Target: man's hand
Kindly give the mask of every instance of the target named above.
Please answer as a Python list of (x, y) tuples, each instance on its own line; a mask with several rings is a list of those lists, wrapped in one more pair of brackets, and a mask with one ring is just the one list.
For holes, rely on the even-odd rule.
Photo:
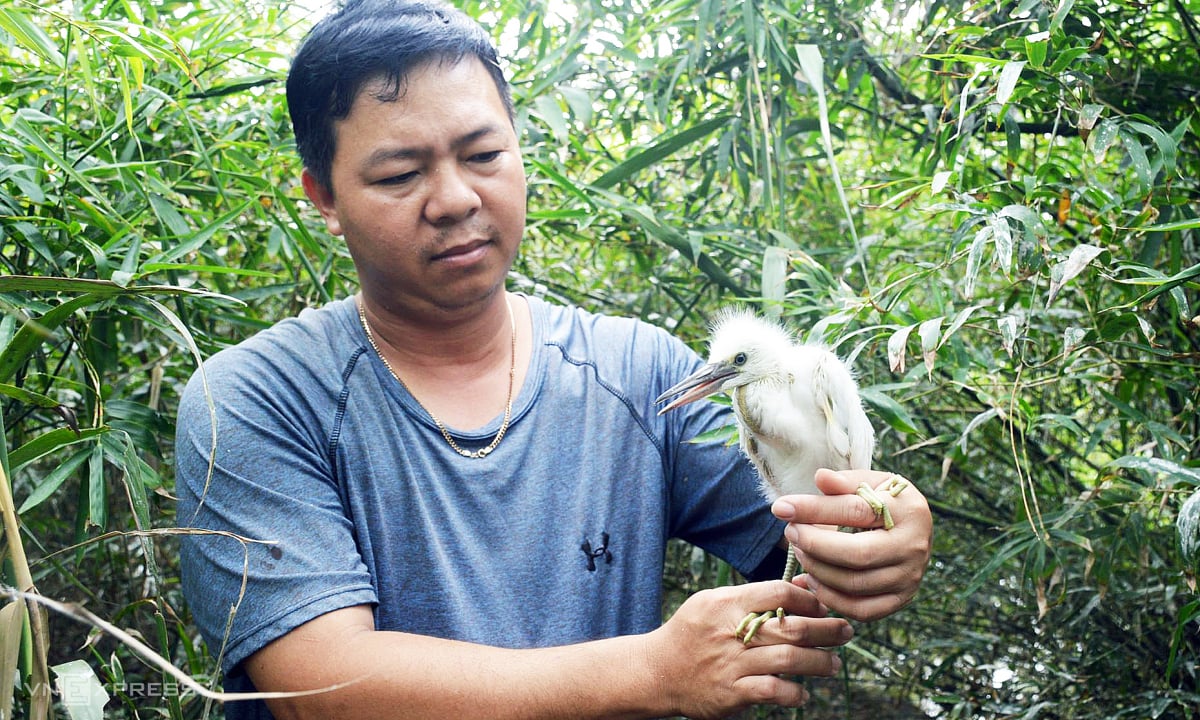
[[(662, 627), (644, 637), (650, 646), (651, 669), (674, 713), (696, 718), (723, 717), (755, 704), (772, 704), (797, 708), (809, 698), (799, 681), (781, 676), (830, 676), (836, 674), (842, 665), (834, 651), (820, 649), (846, 644), (854, 633), (846, 620), (825, 617), (828, 611), (810, 591), (780, 580), (705, 590), (692, 595)], [(734, 629), (747, 612), (765, 607), (782, 607), (790, 615), (766, 622), (747, 646), (735, 637)]]
[[(824, 495), (789, 495), (778, 499), (772, 506), (773, 514), (789, 523), (784, 535), (794, 548), (805, 574), (793, 580), (796, 584), (814, 591), (822, 603), (845, 616), (857, 620), (874, 620), (895, 612), (909, 603), (916, 593), (929, 561), (932, 541), (932, 518), (926, 499), (912, 484), (894, 496), (882, 488), (896, 477), (894, 473), (875, 471), (842, 471), (819, 470), (816, 476), (817, 485)], [(895, 527), (883, 531), (881, 518), (856, 492), (861, 482), (875, 488), (886, 504)], [(838, 531), (838, 526), (877, 530), (852, 534)]]

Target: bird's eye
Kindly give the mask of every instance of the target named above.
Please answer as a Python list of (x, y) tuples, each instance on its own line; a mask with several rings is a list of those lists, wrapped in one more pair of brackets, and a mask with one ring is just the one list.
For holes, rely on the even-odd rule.
[(740, 366), (745, 364), (747, 360), (747, 356), (745, 352), (740, 352), (735, 355), (733, 360), (734, 364)]

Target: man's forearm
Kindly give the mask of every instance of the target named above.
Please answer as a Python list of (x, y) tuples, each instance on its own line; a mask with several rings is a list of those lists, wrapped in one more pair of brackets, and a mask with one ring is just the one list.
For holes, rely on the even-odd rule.
[[(325, 614), (295, 629), (249, 657), (245, 668), (261, 691), (306, 691), (352, 683), (326, 693), (269, 701), (277, 718), (458, 718), (483, 714), (492, 718), (648, 718), (682, 714), (697, 718), (721, 717), (759, 703), (796, 707), (808, 697), (794, 677), (837, 674), (841, 663), (829, 648), (847, 643), (854, 633), (846, 620), (828, 617), (813, 593), (789, 583), (776, 581), (702, 590), (688, 598), (666, 623), (650, 633), (549, 648), (512, 650), (409, 634), (374, 630), (372, 609), (362, 605)], [(750, 644), (736, 639), (733, 629), (748, 611), (783, 608), (790, 616), (764, 624)]]
[(271, 690), (303, 690), (352, 683), (331, 692), (270, 702), (271, 711), (281, 720), (293, 718), (385, 718), (389, 717), (458, 718), (485, 715), (492, 718), (626, 718), (659, 717), (673, 713), (652, 670), (647, 636), (621, 637), (562, 647), (525, 650), (502, 649), (428, 637), (372, 630), (351, 633), (330, 652), (326, 643), (318, 643), (291, 667), (279, 666), (268, 670), (250, 665), (251, 676)]

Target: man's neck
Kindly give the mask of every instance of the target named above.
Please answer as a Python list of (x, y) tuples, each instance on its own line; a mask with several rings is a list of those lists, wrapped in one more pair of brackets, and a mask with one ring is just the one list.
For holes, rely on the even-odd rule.
[(447, 426), (458, 429), (475, 429), (483, 426), (502, 413), (509, 401), (515, 402), (527, 369), (531, 348), (528, 307), (523, 299), (502, 293), (498, 293), (494, 302), (476, 312), (444, 320), (424, 314), (412, 314), (407, 317), (376, 310), (368, 299), (364, 307), (366, 321), (378, 351), (402, 383), (427, 411)]

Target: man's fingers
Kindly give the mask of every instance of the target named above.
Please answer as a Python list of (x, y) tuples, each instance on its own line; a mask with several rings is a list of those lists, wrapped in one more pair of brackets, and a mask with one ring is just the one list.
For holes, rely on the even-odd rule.
[[(771, 510), (788, 524), (784, 534), (795, 550), (804, 570), (821, 584), (809, 584), (823, 605), (856, 620), (879, 618), (895, 611), (911, 601), (928, 566), (932, 542), (932, 519), (927, 500), (915, 485), (894, 473), (864, 470), (835, 472), (821, 469), (816, 475), (817, 486), (825, 495), (790, 495), (778, 499)], [(882, 511), (878, 514), (867, 501), (885, 506), (895, 525), (885, 531)], [(837, 527), (869, 530), (856, 533), (838, 532)], [(855, 492), (863, 485), (874, 492)]]
[[(864, 596), (906, 592), (915, 589), (912, 579), (913, 571), (904, 563), (884, 563), (877, 566), (861, 566), (850, 565), (846, 557), (838, 557), (836, 561), (831, 562), (814, 555), (803, 555), (801, 562), (803, 571), (818, 579), (821, 585), (835, 590), (845, 595)], [(817, 598), (825, 607), (839, 607), (829, 603), (827, 597), (817, 592)]]
[(771, 644), (751, 647), (743, 656), (744, 668), (747, 675), (769, 675), (834, 676), (840, 671), (842, 663), (835, 651), (784, 644)]
[(888, 592), (866, 596), (858, 594), (844, 592), (835, 585), (817, 582), (814, 577), (807, 574), (797, 577), (794, 581), (816, 591), (825, 603), (833, 607), (838, 607), (844, 615), (856, 621), (867, 622), (879, 619), (895, 612), (910, 603), (915, 594), (908, 588), (902, 588), (896, 592)]
[(828, 608), (821, 604), (812, 592), (783, 581), (779, 580), (754, 583), (736, 586), (736, 599), (732, 604), (735, 609), (744, 610), (743, 614), (751, 612), (768, 611), (782, 608), (786, 613), (813, 618), (824, 618), (828, 613)]
[[(816, 482), (824, 495), (789, 495), (776, 500), (771, 509), (777, 517), (788, 522), (858, 528), (881, 528), (884, 522), (867, 501), (856, 492), (862, 483), (876, 489), (876, 494), (887, 506), (894, 520), (900, 524), (908, 513), (925, 511), (927, 504), (919, 490), (895, 473), (879, 471), (846, 471), (838, 472), (822, 469), (816, 473)], [(894, 495), (889, 490), (900, 487), (904, 488)]]
[(819, 563), (850, 570), (865, 571), (881, 568), (902, 570), (903, 575), (907, 574), (908, 560), (915, 561), (925, 556), (925, 544), (910, 541), (897, 532), (883, 530), (853, 534), (826, 528), (802, 525), (791, 525), (785, 532), (786, 537), (797, 553), (802, 569), (810, 571)]
[(800, 683), (771, 674), (742, 677), (735, 681), (734, 688), (739, 695), (747, 698), (749, 703), (753, 705), (769, 704), (785, 707), (800, 707), (807, 703), (810, 696)]
[(857, 527), (872, 527), (878, 519), (865, 501), (852, 492), (850, 494), (830, 495), (790, 495), (779, 498), (772, 504), (772, 511), (777, 517), (790, 523), (801, 523), (834, 526)]
[(810, 648), (826, 648), (844, 645), (853, 638), (853, 627), (843, 618), (812, 618), (786, 615), (782, 618), (773, 617), (760, 627), (749, 646), (763, 645), (786, 644)]

